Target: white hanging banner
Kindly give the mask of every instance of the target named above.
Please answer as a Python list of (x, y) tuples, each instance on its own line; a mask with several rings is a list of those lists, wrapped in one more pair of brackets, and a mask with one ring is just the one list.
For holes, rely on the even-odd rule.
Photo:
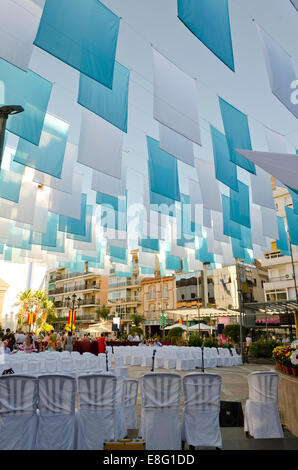
[(42, 13), (42, 8), (31, 0), (1, 0), (0, 11), (1, 22), (0, 25), (0, 57), (23, 70), (27, 71), (33, 48), (33, 42), (36, 36)]
[(81, 206), (82, 184), (83, 176), (74, 172), (73, 177), (73, 192), (70, 194), (62, 192), (63, 191), (53, 190), (50, 198), (49, 207), (50, 211), (63, 216), (72, 218), (80, 220), (81, 214)]
[(276, 208), (275, 207), (272, 189), (271, 178), (269, 174), (260, 168), (256, 166), (256, 175), (250, 174), (251, 189), (252, 199), (253, 203), (262, 206), (272, 209)]
[(195, 143), (201, 145), (200, 133), (197, 104), (198, 99), (195, 80), (180, 69), (154, 49), (152, 47), (154, 70), (154, 117), (157, 121), (190, 140)]
[(266, 237), (270, 237), (271, 239), (278, 240), (279, 236), (278, 230), (277, 219), (276, 211), (265, 207), (261, 207), (262, 218), (263, 234)]
[(122, 180), (106, 174), (93, 170), (92, 173), (92, 182), (91, 186), (92, 190), (99, 192), (116, 197), (125, 195), (125, 187)]
[(236, 151), (251, 161), (271, 175), (275, 177), (279, 180), (284, 184), (294, 189), (298, 189), (298, 158), (296, 154), (285, 154), (265, 152), (260, 152), (236, 149)]
[(258, 32), (263, 43), (266, 64), (272, 92), (285, 107), (296, 117), (298, 117), (298, 108), (296, 100), (297, 100), (297, 94), (296, 90), (298, 85), (296, 72), (293, 66), (292, 60), (288, 54), (273, 40), (271, 36), (266, 33), (261, 27), (257, 25)]
[(194, 154), (193, 143), (182, 135), (163, 125), (159, 122), (159, 134), (160, 148), (173, 156), (179, 160), (189, 165), (194, 166)]
[(225, 243), (229, 243), (229, 237), (223, 234), (223, 217), (222, 213), (214, 212), (212, 212), (212, 223), (214, 240)]
[(84, 108), (82, 108), (82, 117), (78, 155), (78, 162), (91, 168), (94, 170), (107, 174), (116, 178), (121, 178), (122, 156), (123, 132), (111, 124), (95, 114)]
[(266, 242), (265, 238), (263, 234), (262, 213), (260, 208), (256, 206), (251, 206), (250, 210), (251, 218), (251, 235), (252, 243), (255, 245), (263, 246)]
[(215, 177), (215, 168), (213, 163), (208, 162), (204, 160), (196, 159), (195, 164), (197, 174), (200, 186), (204, 209), (207, 209), (219, 212), (222, 212), (222, 208), (220, 196), (218, 183)]
[(39, 184), (44, 185), (57, 190), (71, 194), (72, 192), (74, 165), (76, 161), (77, 157), (77, 146), (69, 142), (68, 142), (66, 146), (61, 176), (61, 178), (56, 178), (44, 173), (37, 171), (34, 172), (34, 176), (33, 180)]
[(23, 179), (20, 191), (19, 201), (17, 204), (7, 200), (0, 198), (0, 217), (9, 219), (25, 224), (33, 225), (34, 221), (34, 217), (36, 201), (37, 185), (25, 179)]

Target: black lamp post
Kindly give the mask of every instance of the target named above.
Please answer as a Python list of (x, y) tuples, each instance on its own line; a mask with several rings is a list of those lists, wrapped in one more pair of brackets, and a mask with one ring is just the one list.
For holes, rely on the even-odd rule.
[[(73, 321), (75, 308), (79, 308), (82, 302), (82, 299), (79, 297), (78, 299), (76, 294), (73, 294), (71, 298), (69, 297), (68, 296), (65, 300), (68, 302), (66, 304), (69, 309), (71, 306), (71, 334), (73, 330)], [(70, 303), (71, 301), (71, 305)]]
[(14, 105), (8, 105), (0, 107), (0, 169), (1, 167), (2, 159), (4, 147), (4, 142), (6, 126), (9, 115), (12, 115), (20, 113), (24, 111), (23, 107), (22, 106)]

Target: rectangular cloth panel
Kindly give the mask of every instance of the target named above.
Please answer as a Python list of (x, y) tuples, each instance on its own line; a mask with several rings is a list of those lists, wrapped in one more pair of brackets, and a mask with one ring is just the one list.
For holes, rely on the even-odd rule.
[(43, 247), (56, 247), (57, 245), (57, 232), (58, 228), (59, 216), (58, 215), (51, 212), (48, 213), (47, 229), (46, 233), (43, 233), (31, 232), (31, 237), (30, 242), (33, 244), (39, 245)]
[(115, 65), (112, 90), (98, 82), (85, 75), (81, 74), (80, 79), (78, 99), (78, 103), (125, 132), (127, 132), (128, 99), (129, 79), (130, 73), (128, 69), (116, 61)]
[(286, 214), (288, 227), (291, 244), (298, 246), (298, 217), (292, 209), (288, 207), (285, 207)]
[(59, 231), (66, 232), (70, 234), (78, 235), (84, 237), (86, 234), (86, 209), (87, 195), (82, 193), (81, 198), (81, 203), (80, 220), (69, 217), (59, 216)]
[(227, 142), (226, 136), (219, 131), (217, 129), (210, 125), (211, 134), (213, 149), (214, 161), (216, 178), (218, 180), (232, 189), (238, 191), (237, 169), (237, 165), (230, 160), (230, 156), (229, 149)]
[(290, 0), (294, 7), (298, 10), (298, 0)]
[(78, 155), (78, 162), (95, 170), (120, 179), (121, 177), (122, 156), (123, 132), (97, 115), (84, 108), (82, 110), (82, 117)]
[(42, 12), (42, 8), (30, 0), (1, 0), (1, 14), (0, 37), (0, 57), (23, 70), (27, 71), (32, 52), (34, 39), (37, 32)]
[(215, 177), (215, 169), (213, 164), (209, 162), (202, 160), (196, 159), (195, 164), (196, 169), (200, 186), (204, 209), (207, 209), (215, 211), (222, 212), (222, 209), (218, 184)]
[[(290, 85), (298, 79), (292, 60), (288, 54), (273, 40), (271, 36), (266, 33), (262, 28), (257, 25), (258, 32), (263, 45), (267, 70), (269, 77), (272, 92), (281, 103), (297, 118), (298, 116), (298, 111), (297, 104), (293, 104), (292, 99), (293, 87)], [(295, 95), (296, 97), (296, 91), (294, 91)], [(295, 84), (294, 88), (296, 88)]]
[(262, 152), (242, 150), (237, 149), (237, 153), (238, 152), (246, 157), (252, 161), (268, 173), (273, 176), (286, 185), (294, 190), (298, 190), (298, 181), (297, 177), (298, 171), (298, 158), (297, 154), (285, 154), (266, 152)]
[(7, 237), (6, 245), (14, 248), (17, 248), (25, 250), (30, 250), (31, 248), (30, 238), (31, 234), (29, 230), (25, 230), (18, 227), (17, 226), (15, 222), (11, 222), (9, 230), (8, 239)]
[[(93, 213), (93, 206), (88, 204), (86, 206), (85, 227), (85, 235), (77, 233), (75, 234), (72, 233), (67, 230), (68, 233), (66, 237), (80, 242), (91, 243), (92, 243), (92, 233)], [(83, 195), (81, 196), (85, 196), (87, 195)], [(82, 232), (83, 234), (83, 229)]]
[(166, 251), (168, 252), (165, 252), (165, 269), (168, 270), (176, 271), (180, 271), (182, 267), (181, 265), (181, 261), (180, 257), (175, 256), (171, 256), (170, 252)]
[(258, 166), (256, 169), (256, 175), (250, 174), (251, 189), (252, 195), (252, 202), (255, 204), (273, 209), (275, 208), (270, 175), (260, 168)]
[(221, 98), (219, 96), (219, 103), (224, 127), (228, 145), (230, 156), (230, 160), (242, 168), (254, 174), (255, 174), (255, 167), (253, 163), (235, 151), (236, 148), (252, 150), (247, 116)]
[(1, 168), (0, 173), (0, 197), (11, 201), (17, 203), (19, 202), (20, 190), (21, 190), (22, 180), (24, 172), (24, 166), (12, 161), (10, 164), (10, 170), (8, 171)]
[(127, 226), (126, 221), (126, 202), (125, 198), (121, 198), (115, 197), (98, 192), (96, 195), (96, 203), (100, 205), (102, 210), (100, 222), (101, 226), (106, 228), (123, 231), (126, 231)]
[(269, 209), (264, 207), (261, 207), (262, 219), (263, 235), (270, 238), (275, 240), (278, 239), (278, 226), (277, 221), (276, 210)]
[(241, 225), (241, 236), (240, 245), (244, 248), (251, 249), (252, 251), (253, 247), (252, 240), (252, 236), (250, 228)]
[(13, 220), (21, 223), (28, 224), (32, 225), (34, 221), (34, 216), (36, 200), (37, 188), (31, 181), (27, 181), (23, 180), (20, 191), (19, 201), (17, 204), (12, 202), (5, 199), (0, 199), (0, 217)]
[(56, 246), (54, 247), (49, 246), (45, 245), (41, 245), (41, 250), (46, 251), (53, 253), (64, 253), (65, 251), (65, 234), (61, 232), (58, 231), (57, 234)]
[(127, 258), (128, 252), (126, 248), (124, 248), (117, 246), (109, 245), (109, 252), (111, 257), (115, 259), (121, 260), (121, 262), (123, 262), (127, 263)]
[(277, 216), (278, 232), (278, 240), (276, 240), (276, 244), (277, 248), (284, 252), (287, 252), (289, 255), (290, 253), (288, 236), (285, 226), (284, 219), (281, 217)]
[(139, 243), (141, 248), (143, 248), (147, 250), (150, 250), (150, 252), (159, 252), (159, 241), (158, 239), (142, 238)]
[(112, 177), (112, 176), (93, 170), (92, 173), (92, 178), (91, 189), (97, 192), (101, 192), (101, 193), (116, 197), (125, 195), (125, 190), (124, 181), (121, 179)]
[(81, 174), (73, 173), (73, 186), (71, 194), (66, 193), (54, 189), (52, 192), (49, 203), (49, 209), (53, 212), (59, 215), (73, 218), (80, 219), (81, 209), (82, 182), (83, 178)]
[(222, 194), (223, 219), (223, 231), (224, 235), (229, 236), (233, 238), (241, 239), (241, 226), (237, 223), (233, 221), (232, 220), (230, 216), (230, 198)]
[(19, 143), (15, 154), (14, 161), (30, 167), (54, 177), (59, 178), (61, 177), (64, 158), (69, 129), (69, 124), (48, 114), (46, 114), (40, 140), (38, 147), (23, 139), (19, 139)]
[(154, 119), (164, 125), (195, 143), (201, 145), (200, 130), (199, 125), (197, 103), (197, 93), (195, 80), (186, 74), (158, 52), (152, 48), (154, 69)]
[(252, 243), (256, 245), (263, 246), (265, 245), (265, 238), (263, 234), (262, 216), (262, 212), (258, 206), (251, 206), (251, 233)]
[(110, 10), (97, 0), (57, 0), (47, 0), (44, 9), (34, 44), (91, 78), (112, 89), (115, 58), (120, 19)]
[(74, 165), (76, 161), (77, 157), (77, 146), (69, 142), (67, 142), (64, 156), (62, 170), (60, 178), (53, 177), (47, 174), (42, 172), (36, 171), (34, 173), (33, 181), (37, 183), (57, 190), (71, 194), (72, 192), (73, 179)]
[(160, 149), (159, 142), (151, 137), (147, 136), (147, 143), (149, 160), (148, 162), (150, 189), (153, 192), (174, 200), (180, 201), (180, 195), (178, 173), (177, 159), (166, 152)]
[(224, 63), (233, 71), (235, 71), (230, 24), (228, 0), (178, 0), (178, 17), (193, 34)]
[(212, 212), (212, 222), (213, 234), (214, 240), (219, 241), (217, 242), (229, 243), (229, 239), (223, 232), (223, 215), (220, 213), (216, 212)]
[(232, 221), (236, 222), (241, 225), (243, 225), (249, 228), (251, 227), (250, 218), (250, 210), (249, 191), (249, 187), (240, 181), (238, 181), (238, 185), (239, 191), (237, 192), (230, 189), (230, 217)]
[(155, 211), (161, 214), (168, 215), (174, 218), (176, 213), (175, 200), (171, 199), (159, 194), (150, 191), (150, 207), (152, 211)]
[(291, 196), (293, 204), (293, 209), (295, 214), (298, 215), (298, 194), (292, 190), (290, 189), (289, 188), (289, 192)]
[(208, 249), (207, 238), (201, 237), (199, 239), (199, 247), (195, 252), (195, 258), (203, 263), (213, 263), (214, 261), (214, 256), (212, 253), (208, 252)]
[(24, 108), (24, 112), (16, 115), (9, 116), (7, 122), (7, 130), (28, 141), (35, 145), (39, 145), (40, 138), (43, 127), (46, 112), (52, 88), (52, 83), (30, 70), (26, 72), (8, 63), (8, 62), (0, 58), (0, 106), (5, 105), (17, 104)]
[(192, 141), (186, 138), (182, 135), (176, 132), (160, 123), (159, 124), (159, 128), (160, 148), (166, 152), (170, 154), (179, 160), (189, 165), (194, 166), (194, 152), (193, 145)]

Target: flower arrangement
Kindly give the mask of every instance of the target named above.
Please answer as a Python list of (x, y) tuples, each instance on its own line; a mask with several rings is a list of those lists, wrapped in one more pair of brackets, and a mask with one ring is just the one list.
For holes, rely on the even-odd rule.
[(277, 346), (273, 351), (272, 356), (276, 363), (277, 368), (289, 374), (294, 374), (292, 375), (298, 376), (298, 350), (294, 349), (290, 346)]
[(297, 349), (293, 351), (291, 355), (291, 362), (292, 366), (294, 366), (298, 368), (298, 349)]

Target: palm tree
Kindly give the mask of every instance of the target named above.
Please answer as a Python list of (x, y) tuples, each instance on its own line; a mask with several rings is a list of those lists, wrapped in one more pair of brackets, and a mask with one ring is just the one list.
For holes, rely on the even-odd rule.
[(130, 317), (130, 318), (136, 327), (137, 327), (144, 321), (145, 317), (139, 314), (132, 314)]
[(37, 290), (35, 292), (30, 289), (22, 292), (18, 295), (18, 301), (17, 305), (20, 306), (18, 326), (22, 326), (26, 320), (27, 315), (34, 312), (36, 315), (36, 323), (37, 329), (42, 328), (46, 324), (47, 316), (52, 315), (57, 316), (53, 302), (49, 300), (46, 291)]
[(97, 315), (98, 315), (98, 319), (108, 320), (110, 312), (110, 308), (104, 305), (96, 311)]
[(17, 297), (19, 301), (15, 304), (20, 306), (19, 313), (18, 322), (18, 326), (22, 326), (26, 320), (27, 317), (30, 312), (31, 314), (33, 310), (34, 300), (34, 292), (30, 289), (26, 291), (24, 291), (19, 293)]

